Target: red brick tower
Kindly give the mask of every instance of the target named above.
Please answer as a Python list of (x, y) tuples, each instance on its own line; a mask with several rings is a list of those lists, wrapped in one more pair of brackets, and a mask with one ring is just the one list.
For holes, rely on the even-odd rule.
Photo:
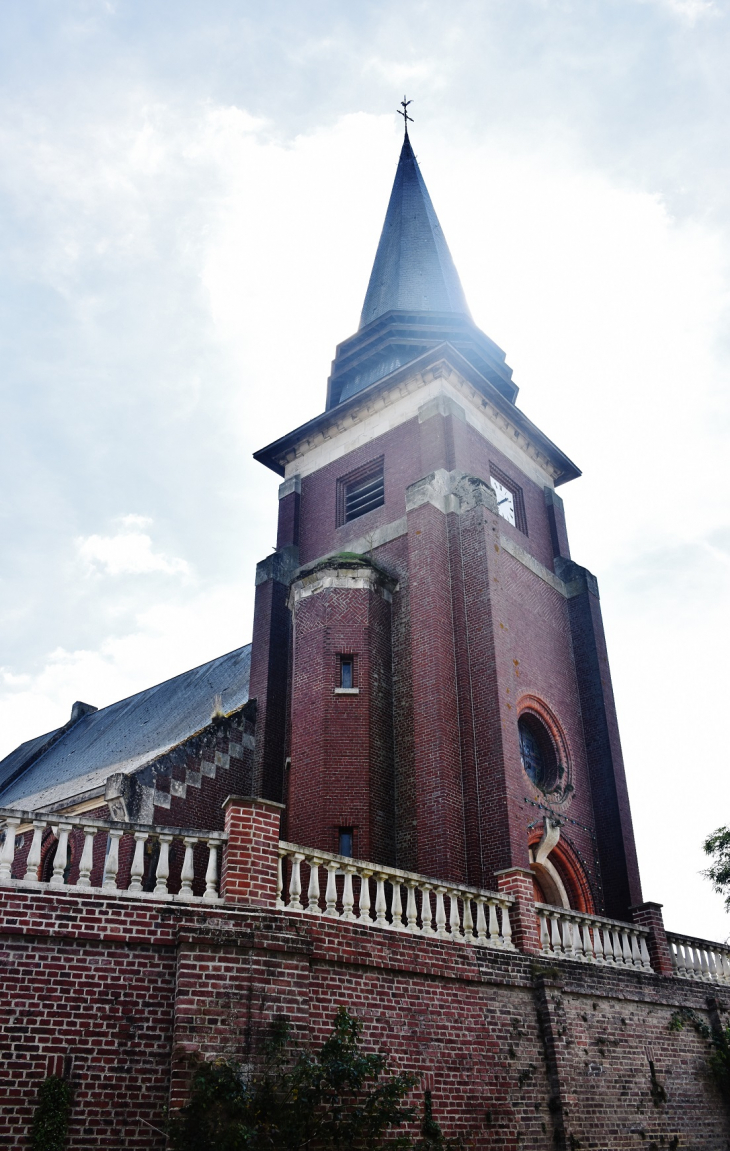
[(255, 792), (286, 803), (286, 836), (296, 842), (493, 889), (500, 869), (531, 867), (539, 899), (623, 918), (641, 892), (596, 580), (570, 559), (559, 485), (580, 476), (572, 462), (515, 406), (517, 390), (503, 352), (473, 324), (452, 259), (406, 135), (358, 332), (336, 348), (325, 412), (257, 453), (255, 457), (281, 475), (278, 550), (258, 566), (250, 693), (257, 698)]

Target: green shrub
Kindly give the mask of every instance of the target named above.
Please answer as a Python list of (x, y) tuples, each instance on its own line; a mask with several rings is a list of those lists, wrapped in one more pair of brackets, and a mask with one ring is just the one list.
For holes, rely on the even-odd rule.
[[(414, 1118), (415, 1109), (402, 1104), (417, 1078), (410, 1074), (388, 1074), (385, 1056), (360, 1051), (362, 1023), (341, 1006), (336, 1015), (333, 1031), (317, 1054), (293, 1048), (288, 1021), (283, 1016), (275, 1020), (252, 1066), (226, 1060), (197, 1063), (193, 1076), (189, 1102), (169, 1124), (171, 1146), (177, 1151), (292, 1151), (305, 1147), (314, 1151), (343, 1151), (361, 1147), (364, 1151), (382, 1146), (386, 1132)], [(409, 1148), (414, 1146), (408, 1136), (397, 1136), (388, 1140), (388, 1148)], [(431, 1142), (423, 1147), (440, 1146)]]
[(73, 1093), (72, 1085), (60, 1076), (50, 1076), (41, 1083), (38, 1092), (38, 1102), (34, 1115), (30, 1135), (30, 1145), (33, 1151), (63, 1151), (66, 1146)]

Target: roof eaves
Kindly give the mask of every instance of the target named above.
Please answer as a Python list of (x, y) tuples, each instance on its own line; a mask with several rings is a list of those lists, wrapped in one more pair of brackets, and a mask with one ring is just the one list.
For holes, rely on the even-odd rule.
[(441, 343), (345, 400), (253, 454), (253, 458), (281, 476), (285, 476), (285, 467), (281, 460), (296, 444), (327, 425), (340, 423), (348, 412), (359, 407), (371, 397), (428, 368), (446, 356), (454, 367), (510, 421), (523, 429), (538, 446), (562, 468), (554, 484), (558, 486), (580, 476), (581, 471), (522, 411), (504, 397), (495, 386), (485, 377), (450, 343)]

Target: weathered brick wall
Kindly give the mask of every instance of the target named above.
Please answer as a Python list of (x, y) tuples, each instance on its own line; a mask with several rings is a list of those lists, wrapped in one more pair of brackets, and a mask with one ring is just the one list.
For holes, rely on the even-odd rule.
[[(254, 778), (254, 791), (278, 799), (284, 796), (273, 775), (282, 774), (287, 740), (286, 699), (290, 699), (292, 771), (287, 790), (288, 837), (332, 850), (337, 825), (362, 827), (369, 785), (370, 825), (385, 810), (395, 823), (395, 862), (424, 873), (493, 887), (495, 871), (529, 864), (528, 841), (540, 834), (546, 815), (562, 818), (562, 843), (568, 868), (581, 892), (581, 905), (624, 918), (641, 896), (598, 598), (563, 594), (549, 581), (553, 570), (572, 580), (561, 500), (537, 481), (534, 464), (518, 465), (471, 425), (453, 402), (430, 402), (417, 414), (301, 479), (301, 496), (293, 491), (280, 501), (281, 540), (297, 542), (299, 563), (307, 565), (397, 521), (403, 535), (366, 551), (398, 580), (391, 611), (392, 718), (386, 714), (383, 694), (332, 703), (333, 645), (345, 644), (365, 669), (373, 652), (356, 596), (348, 618), (342, 593), (325, 593), (326, 605), (302, 607), (297, 642), (303, 654), (287, 684), (288, 637), (273, 596), (285, 597), (275, 572), (296, 572), (283, 552), (265, 562), (272, 578), (260, 586), (254, 640), (252, 683), (262, 717), (274, 706), (278, 717), (268, 744), (269, 720), (257, 722), (257, 753), (274, 774)], [(408, 487), (439, 469), (462, 471), (487, 481), (494, 464), (523, 490), (527, 535), (482, 505), (448, 512), (430, 502), (405, 508)], [(548, 801), (522, 770), (517, 725), (520, 709), (535, 700), (553, 717), (566, 749), (573, 793), (565, 804)], [(337, 527), (337, 479), (381, 455), (384, 461), (385, 505)], [(387, 768), (370, 775), (350, 771), (359, 757), (371, 767), (377, 742), (392, 749), (394, 780), (381, 787)], [(391, 847), (365, 849), (369, 828), (356, 851), (390, 862)], [(308, 617), (325, 610), (331, 614), (318, 630), (316, 653)], [(524, 550), (525, 563), (509, 552), (507, 540)], [(386, 675), (390, 655), (382, 644), (380, 663)], [(391, 806), (380, 801), (388, 792), (395, 796)], [(341, 802), (343, 786), (351, 802)]]
[[(5, 889), (0, 890), (0, 985), (3, 997), (0, 1033), (0, 1146), (23, 1148), (38, 1085), (61, 1055), (72, 1060), (76, 1097), (69, 1148), (162, 1148), (163, 1142), (145, 1122), (159, 1127), (170, 1094), (174, 1105), (184, 1100), (191, 1053), (249, 1058), (262, 1030), (275, 1013), (288, 1013), (300, 1038), (318, 1043), (327, 1035), (338, 1003), (346, 1004), (365, 1021), (365, 1046), (387, 1051), (393, 1066), (418, 1073), (433, 1095), (437, 1115), (448, 1135), (463, 1134), (473, 1148), (521, 1148), (542, 1151), (558, 1146), (608, 1151), (648, 1147), (725, 1150), (730, 1134), (727, 1112), (707, 1070), (708, 1044), (691, 1025), (670, 1031), (673, 1012), (686, 1005), (707, 1021), (709, 986), (632, 971), (619, 972), (566, 962), (549, 966), (537, 959), (309, 917), (251, 908), (202, 908), (71, 893), (54, 894)], [(726, 1012), (730, 993), (720, 990), (721, 1009)]]
[[(287, 835), (296, 842), (338, 852), (338, 827), (354, 827), (354, 852), (357, 857), (395, 863), (394, 828), (395, 806), (393, 764), (390, 617), (390, 603), (376, 589), (328, 587), (302, 598), (295, 606), (291, 729), (292, 737), (287, 799)], [(354, 686), (358, 694), (338, 694), (340, 655), (354, 656)]]

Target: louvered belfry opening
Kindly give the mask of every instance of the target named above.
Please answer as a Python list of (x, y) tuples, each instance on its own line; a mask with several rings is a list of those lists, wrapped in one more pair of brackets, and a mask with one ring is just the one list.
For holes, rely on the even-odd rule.
[(338, 482), (338, 523), (343, 524), (351, 521), (384, 504), (384, 476), (383, 457), (371, 462), (342, 478)]

